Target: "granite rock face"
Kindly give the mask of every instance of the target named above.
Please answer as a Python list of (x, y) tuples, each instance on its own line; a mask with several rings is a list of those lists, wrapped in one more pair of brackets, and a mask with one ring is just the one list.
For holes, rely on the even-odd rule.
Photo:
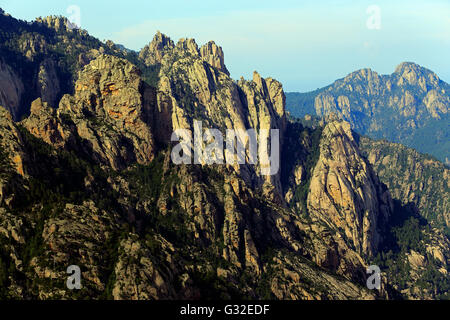
[(224, 54), (222, 48), (216, 45), (214, 41), (211, 41), (201, 47), (200, 50), (200, 54), (203, 59), (210, 65), (220, 70), (228, 75), (229, 75), (229, 71), (227, 69), (224, 62)]
[(26, 176), (27, 172), (25, 164), (28, 159), (23, 145), (22, 136), (16, 125), (12, 120), (12, 116), (7, 110), (0, 106), (0, 206), (10, 207), (16, 204), (15, 201), (17, 197), (17, 190), (23, 188), (17, 178)]
[(24, 93), (25, 89), (22, 81), (18, 74), (7, 64), (0, 59), (0, 105), (7, 109), (9, 112), (15, 116), (19, 114), (22, 95)]
[(24, 163), (26, 159), (26, 154), (23, 146), (21, 134), (13, 120), (11, 114), (7, 110), (0, 106), (0, 142), (1, 150), (5, 155), (8, 159), (12, 166), (19, 175), (24, 176), (26, 173), (24, 167)]
[(29, 114), (30, 103), (39, 97), (53, 108), (57, 108), (63, 94), (72, 94), (78, 72), (87, 64), (101, 54), (105, 53), (132, 60), (136, 62), (138, 58), (136, 53), (124, 49), (110, 41), (105, 43), (89, 35), (87, 31), (79, 28), (64, 17), (58, 16), (41, 17), (29, 22), (18, 20), (9, 15), (0, 15), (0, 27), (2, 31), (0, 38), (0, 49), (2, 53), (2, 58), (0, 62), (0, 105), (9, 110), (15, 121), (19, 121)]
[[(151, 44), (142, 50), (140, 56), (145, 57), (149, 55), (162, 58), (158, 62), (159, 66), (158, 99), (158, 114), (155, 118), (163, 118), (170, 123), (160, 131), (168, 141), (170, 137), (169, 130), (186, 129), (193, 130), (194, 121), (201, 121), (203, 128), (218, 129), (225, 133), (227, 129), (242, 130), (255, 129), (258, 134), (261, 129), (279, 129), (281, 145), (285, 124), (285, 96), (281, 84), (272, 78), (264, 79), (255, 71), (252, 81), (242, 79), (237, 82), (231, 79), (223, 61), (223, 52), (215, 43), (210, 42), (200, 48), (193, 39), (181, 39), (175, 46), (165, 35), (157, 34)], [(234, 168), (246, 178), (248, 183), (261, 186), (266, 184), (267, 194), (281, 199), (281, 188), (278, 174), (271, 176), (261, 176), (261, 167), (257, 165), (253, 166), (241, 165)]]
[(32, 102), (30, 110), (30, 116), (25, 119), (21, 122), (23, 125), (30, 133), (48, 143), (57, 147), (61, 147), (65, 145), (70, 133), (68, 129), (63, 126), (56, 116), (56, 110), (52, 108), (45, 102), (43, 102), (41, 98), (39, 98)]
[(393, 204), (389, 192), (381, 183), (368, 162), (363, 158), (353, 137), (349, 123), (331, 122), (324, 128), (320, 144), (320, 156), (313, 173), (308, 196), (308, 209), (313, 219), (324, 221), (327, 225), (342, 233), (355, 248), (356, 252), (370, 256), (376, 253), (381, 242), (381, 232), (393, 210)]
[(121, 168), (135, 161), (142, 164), (149, 163), (154, 157), (154, 141), (150, 126), (152, 121), (154, 90), (146, 85), (141, 79), (139, 70), (128, 61), (107, 55), (103, 55), (95, 59), (80, 72), (79, 77), (75, 85), (75, 96), (64, 96), (60, 103), (58, 115), (68, 115), (73, 121), (77, 129), (77, 133), (81, 139), (86, 140), (98, 156), (100, 161), (108, 163), (114, 168)]
[(362, 124), (356, 116), (355, 112), (359, 111), (365, 114), (370, 111), (375, 112), (374, 108), (378, 105), (380, 100), (386, 100), (388, 107), (398, 111), (399, 115), (405, 117), (414, 117), (421, 122), (428, 117), (439, 119), (448, 113), (449, 95), (444, 84), (436, 74), (414, 63), (404, 62), (398, 66), (392, 75), (384, 76), (378, 74), (370, 69), (363, 69), (350, 74), (343, 79), (339, 80), (316, 97), (316, 111), (318, 115), (326, 115), (332, 113), (337, 113), (339, 117), (351, 122), (353, 127), (360, 129)]
[(55, 61), (50, 59), (46, 59), (40, 64), (37, 82), (38, 92), (43, 101), (49, 104), (54, 107), (56, 107), (58, 103), (58, 99), (61, 91), (60, 84), (60, 80), (57, 73), (57, 67)]
[[(155, 91), (141, 80), (139, 69), (127, 61), (113, 56), (101, 55), (89, 63), (80, 73), (76, 83), (74, 95), (65, 95), (61, 100), (58, 108), (55, 112), (39, 99), (32, 103), (30, 118), (24, 120), (24, 124), (32, 134), (57, 147), (71, 144), (73, 148), (78, 148), (90, 153), (100, 164), (107, 164), (116, 169), (123, 168), (134, 162), (143, 164), (148, 163), (154, 158), (154, 140), (151, 128), (153, 117), (155, 98)], [(73, 146), (74, 142), (79, 145)]]

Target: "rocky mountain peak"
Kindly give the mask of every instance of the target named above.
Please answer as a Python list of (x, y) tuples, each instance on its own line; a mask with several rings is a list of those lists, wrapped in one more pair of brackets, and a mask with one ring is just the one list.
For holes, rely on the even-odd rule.
[[(0, 158), (3, 152), (8, 156), (10, 162), (18, 174), (23, 176), (27, 173), (24, 167), (25, 158), (25, 154), (23, 148), (21, 136), (19, 131), (17, 128), (9, 111), (4, 108), (0, 105)], [(5, 193), (3, 189), (2, 177), (0, 174), (0, 206), (5, 197)]]
[(229, 72), (226, 67), (224, 61), (224, 54), (222, 49), (220, 46), (216, 45), (214, 41), (209, 41), (207, 44), (203, 45), (200, 49), (200, 54), (204, 60), (210, 64), (212, 66), (222, 71), (229, 76)]
[(433, 72), (419, 65), (412, 62), (404, 62), (397, 66), (394, 73), (398, 78), (398, 85), (402, 85), (406, 84), (413, 85), (418, 85), (423, 91), (427, 91), (427, 87), (436, 87), (439, 83), (439, 79), (437, 75)]
[(394, 142), (399, 142), (423, 152), (431, 154), (443, 161), (448, 157), (449, 149), (444, 138), (448, 122), (450, 97), (450, 86), (439, 78), (434, 72), (411, 62), (405, 62), (400, 64), (392, 74), (386, 75), (381, 75), (369, 69), (362, 69), (354, 72), (328, 86), (314, 92), (305, 101), (304, 109), (313, 108), (316, 115), (326, 118), (332, 117), (332, 113), (336, 113), (338, 119), (342, 119), (351, 123), (353, 129), (363, 135), (367, 134), (374, 138), (385, 138)]
[(186, 55), (191, 55), (194, 57), (199, 57), (213, 67), (221, 71), (227, 75), (230, 75), (224, 61), (224, 53), (221, 47), (217, 45), (214, 41), (210, 41), (199, 48), (195, 40), (191, 38), (181, 38), (176, 44), (167, 36), (158, 31), (150, 44), (144, 47), (139, 54), (139, 58), (144, 61), (147, 66), (161, 64), (171, 64), (180, 57), (174, 56), (170, 61), (163, 62), (163, 58), (166, 56), (172, 56), (173, 53), (177, 53), (181, 57), (186, 57)]
[(378, 73), (369, 68), (365, 68), (356, 71), (348, 75), (343, 79), (347, 82), (348, 82), (356, 80), (364, 80), (369, 81), (378, 80), (380, 76), (379, 75)]
[(266, 95), (267, 93), (267, 88), (266, 84), (264, 80), (261, 76), (257, 71), (254, 71), (253, 74), (253, 81), (256, 85), (257, 89), (258, 88), (262, 95)]
[(162, 33), (158, 30), (153, 39), (151, 43), (151, 46), (160, 50), (166, 48), (173, 48), (174, 46), (174, 42), (166, 35)]
[(22, 96), (25, 91), (25, 88), (23, 82), (15, 70), (1, 59), (0, 60), (0, 105), (7, 109), (16, 119), (20, 113), (20, 108), (22, 100)]
[(414, 72), (418, 74), (423, 72), (423, 70), (428, 70), (413, 62), (402, 62), (396, 67), (395, 72), (401, 74), (407, 72)]
[(7, 121), (11, 122), (12, 121), (12, 117), (9, 111), (2, 106), (0, 106), (0, 124), (2, 123), (6, 123)]
[(41, 98), (39, 98), (32, 102), (30, 110), (31, 114), (36, 115), (43, 113), (52, 113), (53, 108), (50, 108), (46, 102), (43, 102)]
[(55, 30), (58, 32), (63, 31), (71, 31), (77, 28), (77, 26), (71, 22), (70, 22), (68, 18), (61, 16), (48, 16), (46, 17), (40, 17), (36, 19), (36, 22), (39, 23), (46, 25), (46, 26)]
[[(163, 299), (192, 300), (205, 299), (372, 299), (389, 297), (384, 289), (400, 283), (394, 292), (403, 295), (402, 286), (421, 291), (425, 272), (435, 278), (424, 296), (436, 297), (449, 292), (445, 282), (450, 264), (449, 242), (432, 229), (433, 238), (418, 236), (413, 228), (413, 237), (398, 240), (399, 253), (382, 251), (389, 242), (382, 243), (399, 210), (394, 212), (390, 192), (379, 180), (370, 162), (379, 163), (376, 171), (397, 170), (389, 190), (403, 190), (402, 205), (424, 200), (434, 214), (436, 205), (448, 227), (447, 201), (448, 174), (440, 164), (430, 173), (430, 160), (402, 151), (378, 151), (367, 156), (360, 150), (363, 137), (357, 138), (348, 122), (332, 121), (308, 127), (296, 121), (287, 121), (285, 114), (286, 101), (282, 83), (254, 72), (252, 80), (233, 81), (225, 67), (223, 49), (211, 41), (199, 48), (193, 39), (182, 39), (176, 44), (161, 32), (140, 52), (140, 58), (111, 42), (104, 44), (93, 38), (67, 36), (67, 20), (50, 17), (40, 21), (60, 32), (51, 32), (42, 25), (18, 21), (13, 39), (32, 38), (16, 47), (8, 47), (0, 40), (0, 48), (14, 53), (0, 57), (0, 105), (5, 104), (6, 110), (0, 107), (0, 299)], [(175, 164), (171, 159), (171, 134), (178, 129), (191, 129), (198, 120), (204, 128), (217, 128), (225, 135), (227, 129), (279, 129), (280, 161), (270, 176), (263, 173), (264, 162), (251, 163), (245, 150), (245, 163), (227, 165), (200, 160), (201, 165)], [(352, 73), (349, 82), (337, 81), (336, 92), (327, 91), (321, 105), (329, 112), (333, 106), (337, 120), (343, 115), (354, 120), (351, 108), (360, 107), (358, 117), (367, 109), (374, 118), (382, 106), (399, 108), (401, 112), (415, 112), (418, 88), (396, 85), (397, 76), (380, 76), (368, 68)], [(67, 263), (83, 266), (83, 287), (76, 293), (54, 283), (65, 284)], [(449, 101), (442, 88), (428, 91), (424, 103), (440, 117), (446, 112)], [(366, 266), (378, 263), (383, 271), (382, 290), (366, 290)], [(258, 147), (277, 152), (271, 143), (278, 135), (271, 135), (271, 141), (257, 141)], [(14, 112), (22, 92), (27, 100), (19, 103), (27, 106), (22, 113)], [(25, 72), (18, 67), (23, 61), (33, 66)], [(417, 242), (418, 248), (404, 247), (404, 242)], [(31, 115), (18, 123), (13, 122), (28, 111)], [(409, 268), (415, 273), (407, 278), (403, 275)], [(208, 143), (203, 135), (199, 142), (206, 148)], [(397, 235), (409, 232), (402, 226)], [(442, 202), (433, 199), (438, 192)]]
[[(253, 82), (256, 84), (256, 88), (260, 93), (263, 97), (267, 97), (268, 101), (272, 102), (273, 109), (276, 113), (278, 118), (284, 123), (285, 109), (286, 102), (285, 99), (285, 95), (281, 83), (276, 80), (272, 78), (263, 78), (257, 71), (253, 71)], [(284, 124), (279, 123), (281, 124), (277, 127), (280, 129), (284, 127)]]
[(139, 54), (139, 57), (148, 65), (153, 65), (161, 62), (165, 54), (171, 51), (175, 46), (173, 41), (167, 36), (159, 31), (157, 31), (151, 43), (143, 48)]

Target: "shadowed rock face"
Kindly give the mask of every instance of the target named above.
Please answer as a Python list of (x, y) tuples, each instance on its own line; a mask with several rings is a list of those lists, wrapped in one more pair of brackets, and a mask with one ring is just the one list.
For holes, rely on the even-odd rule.
[(27, 154), (23, 144), (21, 133), (12, 119), (11, 115), (7, 110), (0, 106), (0, 207), (9, 207), (17, 205), (17, 196), (18, 190), (22, 191), (24, 186), (20, 183), (20, 179), (27, 176), (27, 169), (26, 164), (28, 160)]
[[(236, 82), (231, 79), (223, 61), (223, 52), (216, 44), (210, 42), (199, 49), (197, 45), (193, 39), (181, 39), (174, 48), (165, 36), (157, 34), (151, 44), (140, 54), (145, 56), (147, 51), (152, 52), (152, 48), (161, 48), (156, 55), (163, 58), (159, 61), (160, 67), (158, 89), (158, 110), (161, 116), (170, 120), (170, 126), (171, 130), (184, 129), (193, 130), (193, 120), (202, 121), (204, 128), (216, 128), (224, 132), (228, 129), (256, 129), (258, 133), (260, 129), (280, 129), (281, 142), (285, 125), (285, 98), (282, 86), (279, 82), (270, 78), (264, 79), (256, 71), (252, 81), (241, 80)], [(279, 175), (264, 177), (254, 172), (260, 170), (260, 166), (236, 166), (236, 170), (246, 177), (247, 183), (261, 186), (267, 182), (267, 190), (270, 194), (274, 189), (279, 190), (273, 195), (281, 200)]]
[(446, 165), (430, 156), (421, 154), (413, 149), (395, 143), (391, 143), (385, 140), (375, 141), (362, 136), (359, 142), (359, 147), (372, 165), (379, 176), (382, 182), (386, 184), (393, 198), (398, 200), (405, 205), (415, 205), (419, 214), (428, 220), (431, 224), (450, 226), (450, 171)]
[(0, 105), (7, 109), (14, 117), (18, 116), (20, 112), (20, 108), (22, 96), (24, 92), (24, 86), (22, 81), (17, 74), (8, 64), (4, 63), (2, 59), (0, 59)]
[(57, 67), (54, 61), (50, 59), (46, 59), (40, 64), (38, 76), (37, 81), (37, 86), (39, 94), (43, 101), (49, 103), (52, 107), (56, 107), (58, 104), (57, 100), (59, 97), (61, 89), (60, 86), (60, 81), (57, 74)]

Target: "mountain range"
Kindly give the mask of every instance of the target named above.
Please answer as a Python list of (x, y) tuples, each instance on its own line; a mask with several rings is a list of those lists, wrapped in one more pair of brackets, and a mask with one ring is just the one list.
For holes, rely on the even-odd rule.
[[(194, 39), (181, 39), (176, 43), (160, 32), (139, 52), (130, 51), (109, 41), (103, 43), (82, 30), (70, 28), (68, 20), (61, 17), (39, 18), (32, 22), (20, 21), (2, 12), (0, 16), (0, 205), (0, 299), (190, 299), (448, 299), (450, 290), (449, 169), (441, 162), (402, 145), (361, 136), (351, 122), (328, 118), (306, 123), (287, 115), (285, 94), (281, 82), (269, 77), (265, 78), (255, 71), (252, 79), (232, 80), (226, 66), (223, 49), (212, 41), (199, 47)], [(171, 134), (178, 129), (192, 129), (195, 120), (223, 132), (228, 129), (277, 129), (280, 133), (280, 170), (276, 175), (261, 176), (259, 164), (214, 165), (204, 163), (199, 165), (173, 164)], [(74, 291), (67, 288), (67, 268), (72, 265), (80, 266), (83, 288)], [(381, 270), (381, 287), (376, 290), (368, 289), (366, 268), (376, 264)], [(436, 102), (431, 108), (442, 120), (446, 117)], [(434, 119), (433, 114), (423, 116)]]
[(287, 108), (292, 116), (302, 117), (308, 114), (345, 120), (349, 122), (354, 130), (359, 133), (375, 139), (383, 139), (402, 144), (433, 156), (448, 165), (450, 161), (449, 113), (450, 97), (450, 85), (443, 81), (433, 72), (414, 63), (404, 62), (399, 65), (391, 75), (381, 75), (370, 69), (362, 69), (354, 72), (326, 87), (307, 93), (287, 93)]

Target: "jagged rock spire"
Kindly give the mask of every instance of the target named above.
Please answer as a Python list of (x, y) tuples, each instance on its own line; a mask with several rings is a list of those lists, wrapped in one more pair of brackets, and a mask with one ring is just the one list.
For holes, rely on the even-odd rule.
[(159, 31), (158, 30), (151, 43), (143, 48), (138, 56), (148, 65), (152, 65), (156, 64), (161, 63), (162, 59), (163, 59), (164, 55), (171, 51), (175, 46), (173, 41), (167, 36)]
[(229, 72), (225, 65), (224, 60), (224, 55), (223, 51), (221, 47), (216, 45), (214, 41), (209, 41), (207, 44), (203, 45), (200, 49), (200, 54), (204, 60), (210, 64), (212, 66), (222, 71), (228, 75), (229, 75)]

